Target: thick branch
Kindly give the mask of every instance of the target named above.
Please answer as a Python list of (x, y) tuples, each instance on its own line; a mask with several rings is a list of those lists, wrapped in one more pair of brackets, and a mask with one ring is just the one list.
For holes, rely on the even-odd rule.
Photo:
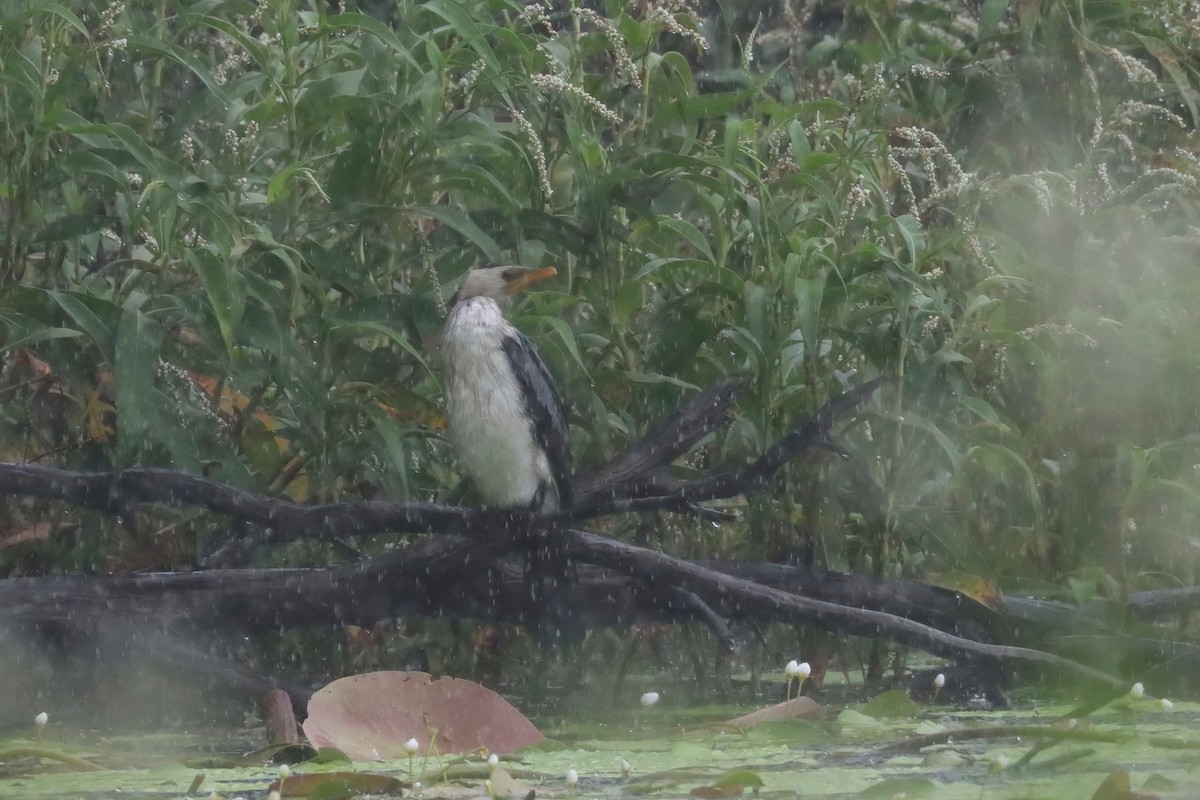
[[(690, 505), (711, 500), (727, 498), (761, 489), (789, 461), (809, 450), (828, 445), (829, 431), (838, 418), (864, 402), (890, 376), (880, 376), (826, 402), (813, 416), (772, 444), (762, 456), (742, 468), (691, 481), (679, 481), (664, 476), (640, 486), (635, 483), (624, 483), (625, 493), (604, 498), (595, 493), (563, 515), (567, 521), (578, 521), (609, 513), (663, 509), (685, 511)], [(660, 494), (646, 495), (645, 491), (656, 491)]]
[[(519, 567), (494, 564), (495, 547), (460, 537), (427, 538), (387, 555), (336, 569), (231, 570), (86, 578), (70, 576), (0, 579), (0, 618), (25, 623), (62, 622), (85, 629), (94, 622), (133, 614), (149, 627), (180, 622), (233, 624), (252, 629), (352, 623), (367, 626), (384, 619), (407, 615), (445, 615), (523, 623), (535, 618), (539, 610), (529, 607)], [(1124, 685), (1079, 663), (1028, 648), (986, 644), (941, 631), (897, 614), (840, 605), (763, 585), (686, 561), (584, 532), (572, 531), (566, 537), (572, 556), (632, 577), (623, 581), (597, 569), (580, 568), (579, 580), (567, 587), (568, 624), (584, 627), (621, 626), (644, 620), (703, 622), (726, 644), (731, 640), (724, 618), (747, 618), (810, 623), (842, 633), (889, 638), (956, 659), (964, 653), (1040, 662), (1071, 670), (1113, 686)], [(876, 605), (883, 598), (863, 596), (851, 587), (826, 580), (820, 589), (836, 592), (843, 602)], [(790, 570), (782, 569), (771, 581), (807, 591), (821, 579), (811, 576), (802, 587), (788, 579)], [(929, 598), (943, 610), (921, 614), (921, 619), (942, 619), (955, 604)], [(921, 611), (899, 601), (894, 609), (904, 615)], [(968, 614), (947, 627), (958, 629), (963, 621), (976, 633)], [(749, 567), (734, 564), (724, 568), (740, 572)]]
[(1189, 613), (1200, 609), (1200, 587), (1191, 586), (1172, 589), (1146, 590), (1129, 594), (1127, 601), (1127, 608), (1133, 617), (1143, 620), (1152, 620), (1174, 615)]
[(580, 559), (626, 573), (646, 582), (669, 584), (691, 591), (710, 602), (719, 602), (741, 613), (777, 620), (810, 623), (838, 633), (877, 637), (881, 635), (940, 655), (954, 657), (965, 652), (998, 658), (1034, 661), (1073, 671), (1113, 687), (1123, 686), (1122, 682), (1102, 672), (1053, 654), (1021, 647), (988, 644), (959, 637), (916, 622), (883, 612), (847, 607), (799, 596), (720, 573), (665, 554), (633, 546), (583, 531), (572, 530), (567, 533), (568, 550)]
[[(140, 501), (199, 506), (271, 529), (275, 538), (315, 535), (337, 536), (393, 531), (463, 534), (450, 539), (426, 540), (385, 557), (334, 570), (238, 571), (93, 580), (94, 591), (80, 593), (75, 585), (64, 596), (38, 599), (53, 606), (68, 601), (74, 613), (104, 615), (120, 599), (162, 620), (172, 614), (163, 597), (168, 590), (194, 612), (197, 593), (217, 601), (202, 607), (216, 619), (279, 625), (327, 621), (368, 623), (397, 614), (397, 597), (410, 613), (455, 613), (476, 598), (495, 609), (494, 585), (470, 586), (470, 580), (492, 581), (496, 556), (522, 544), (532, 531), (621, 510), (688, 510), (692, 504), (760, 489), (786, 463), (808, 449), (828, 444), (828, 432), (838, 417), (864, 401), (885, 378), (875, 379), (828, 402), (811, 418), (770, 446), (761, 457), (740, 469), (692, 481), (675, 481), (665, 476), (665, 465), (724, 420), (739, 385), (725, 384), (712, 388), (662, 423), (600, 476), (618, 482), (618, 490), (590, 489), (591, 503), (554, 516), (515, 510), (465, 509), (425, 503), (367, 502), (304, 506), (231, 487), (200, 477), (160, 469), (133, 469), (115, 473), (84, 474), (31, 465), (0, 464), (0, 492), (58, 499), (113, 514)], [(669, 598), (666, 611), (703, 621), (728, 641), (723, 616), (803, 621), (846, 633), (889, 637), (939, 654), (957, 656), (964, 652), (993, 657), (1037, 661), (1066, 668), (1115, 686), (1106, 674), (1052, 654), (1016, 647), (984, 644), (882, 611), (848, 607), (763, 586), (659, 553), (579, 531), (562, 532), (576, 560), (617, 570), (650, 587), (654, 596)], [(19, 578), (0, 582), (0, 608), (17, 617), (36, 617)], [(615, 618), (634, 621), (618, 607)], [(599, 603), (617, 602), (611, 592)], [(639, 497), (640, 491), (667, 492)]]
[(727, 425), (732, 404), (745, 390), (748, 381), (741, 379), (716, 384), (700, 392), (682, 407), (662, 420), (622, 455), (601, 470), (575, 478), (576, 505), (585, 507), (603, 499), (663, 494), (668, 493), (660, 488), (655, 492), (654, 485), (666, 477), (661, 472), (676, 459), (687, 452), (705, 436)]
[[(689, 514), (696, 502), (729, 497), (758, 487), (785, 463), (807, 449), (821, 444), (838, 415), (856, 406), (872, 393), (881, 379), (873, 380), (830, 401), (805, 423), (776, 442), (761, 458), (740, 470), (693, 481), (674, 481), (665, 477), (644, 480), (723, 422), (741, 384), (735, 382), (714, 385), (660, 424), (595, 479), (584, 479), (590, 497), (602, 498), (579, 505), (567, 513), (542, 517), (522, 510), (461, 508), (437, 504), (370, 501), (309, 506), (244, 490), (197, 476), (165, 469), (135, 468), (118, 472), (78, 473), (39, 465), (0, 463), (0, 494), (32, 496), (66, 501), (74, 505), (115, 514), (139, 503), (155, 502), (176, 506), (197, 506), (272, 529), (272, 540), (286, 540), (306, 535), (337, 537), (388, 532), (452, 533), (475, 537), (494, 537), (499, 530), (511, 533), (587, 519), (617, 511), (670, 510)], [(599, 489), (596, 480), (619, 480), (616, 489)], [(640, 493), (665, 490), (669, 493), (646, 496)]]

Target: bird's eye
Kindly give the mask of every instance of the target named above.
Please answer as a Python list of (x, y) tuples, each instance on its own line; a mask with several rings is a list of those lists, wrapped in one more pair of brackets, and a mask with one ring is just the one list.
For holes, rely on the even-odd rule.
[(520, 271), (515, 269), (506, 269), (501, 274), (503, 281), (507, 283), (516, 280), (520, 275)]

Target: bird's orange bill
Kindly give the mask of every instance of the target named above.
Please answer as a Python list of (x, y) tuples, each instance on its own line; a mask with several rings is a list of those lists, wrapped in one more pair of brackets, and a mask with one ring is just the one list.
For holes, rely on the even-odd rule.
[(506, 294), (515, 294), (533, 284), (555, 276), (557, 272), (556, 268), (552, 266), (531, 270), (523, 274), (505, 285), (504, 290)]

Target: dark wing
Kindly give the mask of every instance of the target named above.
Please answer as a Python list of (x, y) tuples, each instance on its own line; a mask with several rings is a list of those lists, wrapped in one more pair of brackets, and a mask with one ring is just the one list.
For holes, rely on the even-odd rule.
[(547, 453), (561, 508), (569, 508), (572, 502), (571, 461), (568, 425), (566, 411), (552, 375), (532, 343), (519, 332), (503, 339), (502, 346), (516, 380), (522, 391), (526, 413), (532, 419), (534, 440)]

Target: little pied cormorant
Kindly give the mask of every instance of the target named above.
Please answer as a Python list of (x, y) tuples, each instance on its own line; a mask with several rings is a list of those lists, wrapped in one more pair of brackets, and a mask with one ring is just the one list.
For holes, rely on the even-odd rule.
[(499, 303), (533, 284), (556, 275), (554, 267), (534, 269), (504, 264), (491, 264), (469, 270), (461, 282), (445, 325), (441, 347), (448, 375), (446, 390), (449, 436), (460, 464), (486, 505), (552, 511), (571, 506), (571, 463), (566, 412), (552, 376), (532, 343), (504, 318)]

